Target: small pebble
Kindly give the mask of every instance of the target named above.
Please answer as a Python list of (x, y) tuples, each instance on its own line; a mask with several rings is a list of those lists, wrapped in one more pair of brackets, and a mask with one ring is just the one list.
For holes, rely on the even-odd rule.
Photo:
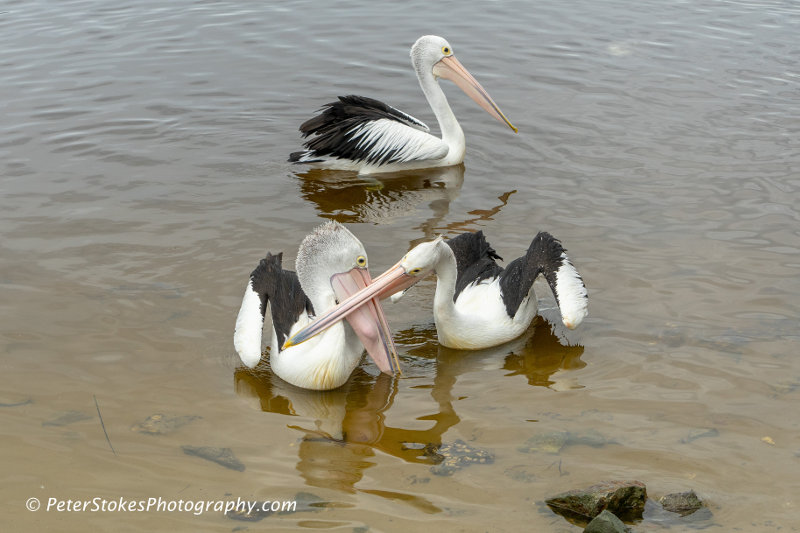
[(185, 454), (199, 457), (218, 464), (232, 470), (241, 471), (245, 471), (245, 465), (237, 459), (230, 448), (221, 448), (204, 446), (198, 447), (185, 445), (181, 447)]
[(149, 416), (143, 421), (132, 426), (130, 431), (153, 435), (161, 435), (170, 433), (189, 423), (202, 417), (194, 415), (170, 416), (158, 413)]
[(42, 422), (42, 426), (63, 426), (81, 421), (92, 419), (92, 415), (79, 411), (67, 411), (55, 418), (47, 421)]

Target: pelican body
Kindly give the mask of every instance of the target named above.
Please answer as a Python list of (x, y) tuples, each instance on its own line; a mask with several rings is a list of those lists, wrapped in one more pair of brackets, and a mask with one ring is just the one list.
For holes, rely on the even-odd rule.
[(384, 298), (409, 288), (432, 272), (438, 276), (433, 309), (439, 342), (446, 347), (474, 350), (492, 347), (511, 341), (525, 332), (537, 314), (538, 306), (533, 284), (538, 275), (544, 275), (558, 303), (563, 323), (570, 329), (577, 327), (587, 314), (587, 293), (581, 277), (567, 256), (561, 243), (547, 232), (541, 232), (534, 238), (525, 255), (516, 259), (503, 268), (495, 262), (499, 257), (480, 232), (466, 233), (447, 241), (440, 238), (420, 244), (407, 253), (397, 264), (376, 278), (372, 284), (318, 319), (316, 323), (296, 334), (287, 344), (302, 342), (372, 298)]
[(377, 299), (366, 304), (362, 311), (333, 326), (308, 343), (290, 348), (282, 347), (287, 338), (315, 321), (315, 313), (323, 313), (335, 307), (336, 303), (368, 286), (371, 280), (367, 267), (367, 257), (363, 246), (353, 234), (339, 223), (329, 222), (316, 229), (301, 242), (296, 262), (296, 273), (282, 268), (282, 254), (268, 254), (251, 274), (236, 322), (233, 344), (243, 363), (250, 368), (255, 367), (261, 359), (261, 339), (266, 312), (270, 311), (273, 325), (270, 358), (271, 368), (276, 375), (294, 385), (307, 389), (326, 390), (338, 387), (345, 383), (362, 358), (364, 348), (383, 372), (393, 374), (399, 371), (397, 357), (383, 310)]
[(416, 118), (377, 100), (355, 95), (339, 97), (338, 101), (325, 105), (320, 114), (303, 123), (300, 128), (304, 137), (313, 136), (304, 143), (305, 150), (290, 154), (289, 162), (306, 163), (319, 168), (356, 171), (365, 174), (413, 169), (450, 166), (462, 163), (465, 155), (465, 139), (464, 134), (438, 82), (439, 78), (451, 80), (490, 114), (517, 132), (486, 91), (453, 55), (452, 48), (446, 40), (437, 36), (428, 35), (419, 38), (411, 48), (411, 59), (421, 87), (437, 119), (442, 135), (441, 139), (431, 135), (428, 126)]

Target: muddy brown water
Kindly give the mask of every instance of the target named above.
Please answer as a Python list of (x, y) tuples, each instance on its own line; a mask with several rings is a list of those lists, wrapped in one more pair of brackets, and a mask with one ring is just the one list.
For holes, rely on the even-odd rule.
[[(0, 7), (0, 370), (0, 506), (4, 530), (227, 531), (238, 527), (351, 531), (580, 531), (541, 504), (548, 495), (608, 479), (642, 479), (652, 497), (692, 488), (708, 503), (711, 517), (671, 528), (718, 527), (727, 531), (797, 531), (800, 527), (800, 367), (798, 326), (800, 257), (800, 8), (795, 2), (603, 2), (393, 3), (102, 2), (69, 0), (57, 3), (7, 2)], [(560, 237), (588, 285), (591, 315), (576, 332), (559, 326), (552, 296), (537, 282), (542, 316), (525, 337), (509, 345), (471, 354), (438, 346), (430, 308), (435, 282), (429, 278), (387, 310), (406, 374), (393, 382), (366, 362), (342, 389), (318, 394), (288, 387), (262, 366), (254, 373), (241, 368), (232, 346), (233, 325), (248, 274), (265, 251), (283, 251), (290, 266), (302, 237), (327, 218), (342, 221), (366, 244), (373, 273), (382, 271), (414, 244), (433, 237), (481, 229), (506, 260), (519, 256), (539, 229)], [(407, 48), (424, 33), (440, 33), (517, 127), (515, 136), (450, 85), (444, 88), (468, 138), (464, 166), (371, 179), (307, 171), (284, 162), (300, 141), (297, 126), (334, 95), (356, 93), (380, 98), (434, 124), (410, 67)], [(214, 512), (47, 512), (48, 499), (283, 500), (298, 496), (312, 505), (246, 525)], [(446, 477), (432, 471), (436, 447), (460, 441), (494, 458), (485, 464), (467, 463)], [(227, 448), (245, 468), (242, 472), (182, 452), (182, 446)], [(154, 434), (131, 430), (159, 413), (172, 424)], [(666, 530), (670, 524), (645, 519), (638, 531)], [(25, 507), (33, 496), (44, 506), (34, 513)]]

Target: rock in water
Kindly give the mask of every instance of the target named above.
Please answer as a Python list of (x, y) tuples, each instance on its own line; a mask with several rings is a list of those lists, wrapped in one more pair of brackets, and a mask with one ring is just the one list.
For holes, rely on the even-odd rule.
[(32, 398), (28, 397), (23, 398), (21, 397), (13, 397), (0, 396), (0, 408), (6, 408), (17, 407), (32, 404), (33, 402)]
[(66, 411), (56, 418), (42, 422), (42, 426), (65, 426), (77, 422), (92, 419), (92, 415), (79, 411), (73, 411)]
[(230, 469), (238, 471), (244, 471), (246, 466), (236, 458), (230, 448), (226, 448), (208, 447), (204, 446), (198, 447), (186, 445), (181, 447), (185, 454), (200, 457), (213, 462)]
[(533, 453), (538, 452), (552, 454), (559, 454), (568, 442), (569, 433), (565, 431), (558, 431), (556, 432), (540, 433), (530, 438), (521, 446), (516, 449), (523, 453)]
[(446, 443), (438, 446), (429, 443), (424, 450), (424, 455), (431, 458), (436, 464), (431, 468), (431, 472), (436, 475), (445, 476), (453, 475), (456, 471), (468, 465), (475, 464), (491, 464), (494, 460), (494, 456), (491, 452), (471, 446), (462, 440), (458, 439), (451, 444)]
[(170, 433), (187, 424), (202, 417), (195, 415), (173, 416), (168, 416), (160, 413), (156, 413), (147, 417), (144, 421), (132, 426), (130, 430), (140, 433), (155, 435), (161, 435)]
[(619, 517), (627, 519), (641, 519), (647, 497), (645, 483), (635, 481), (606, 481), (581, 490), (573, 490), (562, 493), (546, 500), (547, 505), (555, 512), (564, 516), (576, 515), (591, 519), (597, 516), (604, 510), (608, 510)]
[(604, 510), (588, 524), (582, 533), (626, 533), (630, 531), (619, 518), (607, 510)]
[(698, 439), (705, 438), (715, 437), (719, 436), (719, 431), (715, 428), (708, 428), (704, 429), (696, 429), (691, 431), (686, 437), (681, 440), (681, 443), (686, 444), (690, 443)]
[(574, 445), (584, 445), (594, 447), (601, 447), (612, 442), (595, 430), (588, 430), (579, 432), (559, 431), (540, 433), (535, 435), (530, 438), (522, 445), (516, 449), (523, 453), (536, 453), (559, 454), (564, 447)]
[(686, 516), (695, 512), (703, 506), (702, 502), (693, 490), (690, 490), (685, 492), (668, 494), (660, 498), (659, 501), (665, 510), (679, 514), (682, 516)]
[(569, 432), (569, 438), (567, 444), (570, 445), (583, 445), (597, 448), (602, 447), (608, 444), (614, 444), (617, 443), (608, 439), (598, 431), (593, 429), (579, 432)]

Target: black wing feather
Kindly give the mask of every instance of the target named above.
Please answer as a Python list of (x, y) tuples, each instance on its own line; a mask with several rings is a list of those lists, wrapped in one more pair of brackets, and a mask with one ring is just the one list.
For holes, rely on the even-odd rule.
[(556, 288), (556, 274), (565, 259), (561, 256), (566, 252), (560, 241), (547, 232), (539, 232), (533, 240), (525, 256), (518, 258), (511, 262), (500, 276), (500, 284), (504, 303), (509, 316), (513, 318), (522, 302), (529, 292), (536, 277), (540, 274), (544, 275), (558, 303), (558, 294)]
[(285, 340), (289, 335), (291, 328), (297, 321), (303, 312), (314, 315), (313, 305), (303, 291), (297, 276), (295, 272), (282, 269), (282, 253), (275, 255), (268, 253), (251, 274), (251, 280), (253, 289), (259, 296), (261, 303), (260, 309), (262, 317), (265, 317), (267, 302), (271, 304), (271, 311), (273, 325), (278, 339), (278, 346), (282, 346)]
[(304, 143), (306, 151), (290, 153), (289, 162), (298, 162), (309, 163), (321, 161), (323, 157), (334, 157), (379, 164), (391, 163), (397, 160), (395, 151), (388, 151), (384, 154), (377, 155), (362, 147), (358, 147), (359, 139), (352, 136), (353, 130), (366, 123), (382, 119), (392, 120), (422, 131), (430, 131), (426, 125), (408, 114), (377, 100), (362, 96), (350, 95), (338, 97), (338, 101), (324, 105), (321, 113), (303, 123), (299, 128), (304, 138), (313, 135), (314, 137)]
[(498, 277), (503, 272), (503, 268), (496, 263), (495, 259), (503, 260), (489, 244), (482, 231), (471, 233), (464, 233), (446, 242), (454, 253), (457, 265), (457, 276), (454, 303), (462, 290), (471, 284), (479, 282), (485, 279)]

